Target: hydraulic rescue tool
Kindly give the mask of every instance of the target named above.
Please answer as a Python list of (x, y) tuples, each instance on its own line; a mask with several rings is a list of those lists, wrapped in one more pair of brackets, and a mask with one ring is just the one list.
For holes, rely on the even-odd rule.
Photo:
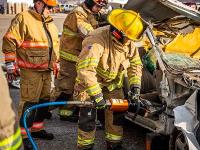
[[(112, 99), (106, 100), (106, 108), (112, 111), (117, 112), (123, 112), (130, 111), (136, 114), (135, 117), (139, 113), (145, 114), (143, 113), (148, 112), (146, 104), (143, 104), (138, 95), (138, 98), (129, 96), (130, 97), (128, 100), (122, 99)], [(38, 150), (38, 148), (31, 135), (28, 129), (26, 122), (26, 118), (27, 116), (32, 110), (44, 107), (52, 106), (69, 105), (74, 105), (80, 107), (95, 107), (94, 103), (90, 101), (63, 101), (59, 102), (52, 102), (35, 105), (29, 108), (24, 112), (23, 119), (24, 126), (27, 133), (29, 139), (33, 146), (33, 148), (34, 150)]]

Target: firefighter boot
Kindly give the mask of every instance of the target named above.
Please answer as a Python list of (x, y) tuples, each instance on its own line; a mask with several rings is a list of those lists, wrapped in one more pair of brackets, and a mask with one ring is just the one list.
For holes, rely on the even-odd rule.
[(92, 145), (90, 145), (86, 147), (78, 147), (77, 150), (94, 150), (93, 147), (95, 146)]
[(52, 115), (52, 114), (49, 110), (45, 116), (46, 119), (51, 119)]
[(33, 147), (31, 143), (28, 138), (24, 138), (23, 140), (24, 150), (33, 150)]
[(79, 109), (80, 108), (76, 107), (72, 109), (75, 109), (70, 111), (73, 111), (71, 115), (69, 116), (60, 115), (60, 120), (63, 121), (67, 121), (77, 123), (79, 118)]
[[(77, 123), (78, 121), (79, 108), (69, 108), (65, 106), (60, 106), (59, 108), (59, 112), (60, 120), (63, 121), (68, 121)], [(72, 96), (73, 98), (72, 94), (67, 94), (62, 92), (58, 98), (56, 100), (57, 102), (62, 101), (69, 101), (73, 100)]]
[(116, 143), (108, 142), (107, 140), (106, 144), (107, 142), (107, 150), (126, 150), (126, 149), (122, 147), (122, 142), (118, 142)]
[(54, 139), (54, 135), (51, 133), (46, 132), (45, 130), (40, 130), (42, 131), (34, 132), (31, 133), (32, 137), (46, 140), (53, 140)]

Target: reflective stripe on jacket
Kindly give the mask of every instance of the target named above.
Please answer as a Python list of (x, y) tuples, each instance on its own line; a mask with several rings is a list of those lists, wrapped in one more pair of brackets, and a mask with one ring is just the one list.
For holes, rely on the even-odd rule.
[(138, 51), (135, 47), (133, 42), (129, 42), (123, 45), (114, 40), (109, 31), (110, 26), (106, 26), (95, 30), (83, 42), (83, 49), (79, 56), (77, 67), (77, 81), (75, 87), (75, 91), (76, 89), (86, 90), (90, 96), (98, 94), (101, 92), (101, 88), (105, 86), (111, 91), (117, 88), (121, 88), (123, 85), (123, 78), (124, 72), (126, 69), (129, 79), (129, 85), (141, 86), (142, 64), (139, 55)]
[(65, 52), (61, 50), (60, 53), (60, 57), (65, 60), (67, 61), (76, 62), (77, 62), (78, 58), (78, 56), (71, 54), (67, 52)]
[(73, 54), (73, 57), (78, 56), (80, 52), (82, 49), (82, 42), (85, 37), (86, 36), (92, 31), (96, 28), (98, 27), (98, 23), (95, 18), (92, 12), (86, 7), (84, 3), (77, 7), (68, 14), (65, 20), (63, 28), (63, 32), (61, 37), (60, 48), (60, 52), (61, 56), (60, 57), (68, 61), (75, 61), (70, 59)]
[[(37, 13), (33, 10), (29, 10), (18, 14), (12, 21), (10, 26), (6, 34), (4, 35), (3, 40), (3, 46), (2, 48), (5, 55), (5, 61), (8, 62), (13, 61), (17, 61), (18, 64), (20, 68), (24, 68), (38, 70), (45, 70), (49, 68), (53, 69), (52, 68), (53, 64), (58, 58), (58, 51), (59, 45), (58, 32), (53, 20), (50, 16), (45, 19), (44, 24), (43, 24), (41, 15)], [(47, 29), (49, 33), (53, 44), (50, 46), (46, 33), (44, 25)], [(53, 47), (52, 48), (52, 52), (50, 54), (50, 48), (48, 47)]]

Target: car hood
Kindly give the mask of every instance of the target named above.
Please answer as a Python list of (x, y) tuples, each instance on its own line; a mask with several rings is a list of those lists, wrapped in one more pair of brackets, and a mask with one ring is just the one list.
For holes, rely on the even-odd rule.
[(174, 17), (178, 15), (182, 15), (187, 17), (191, 19), (197, 23), (200, 24), (200, 12), (193, 9), (185, 5), (178, 1), (174, 0), (129, 0), (127, 4), (123, 7), (126, 9), (130, 9), (139, 12), (141, 15), (145, 20), (155, 22), (165, 20), (165, 19)]

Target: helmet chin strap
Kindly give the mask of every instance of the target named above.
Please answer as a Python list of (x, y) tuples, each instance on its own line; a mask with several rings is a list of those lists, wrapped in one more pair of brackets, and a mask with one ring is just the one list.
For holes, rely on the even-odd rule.
[(41, 15), (44, 16), (44, 11), (47, 5), (48, 4), (44, 4), (44, 5), (42, 9)]
[(111, 25), (110, 27), (110, 31), (113, 37), (122, 44), (125, 44), (125, 36), (122, 32), (118, 30), (114, 27)]

